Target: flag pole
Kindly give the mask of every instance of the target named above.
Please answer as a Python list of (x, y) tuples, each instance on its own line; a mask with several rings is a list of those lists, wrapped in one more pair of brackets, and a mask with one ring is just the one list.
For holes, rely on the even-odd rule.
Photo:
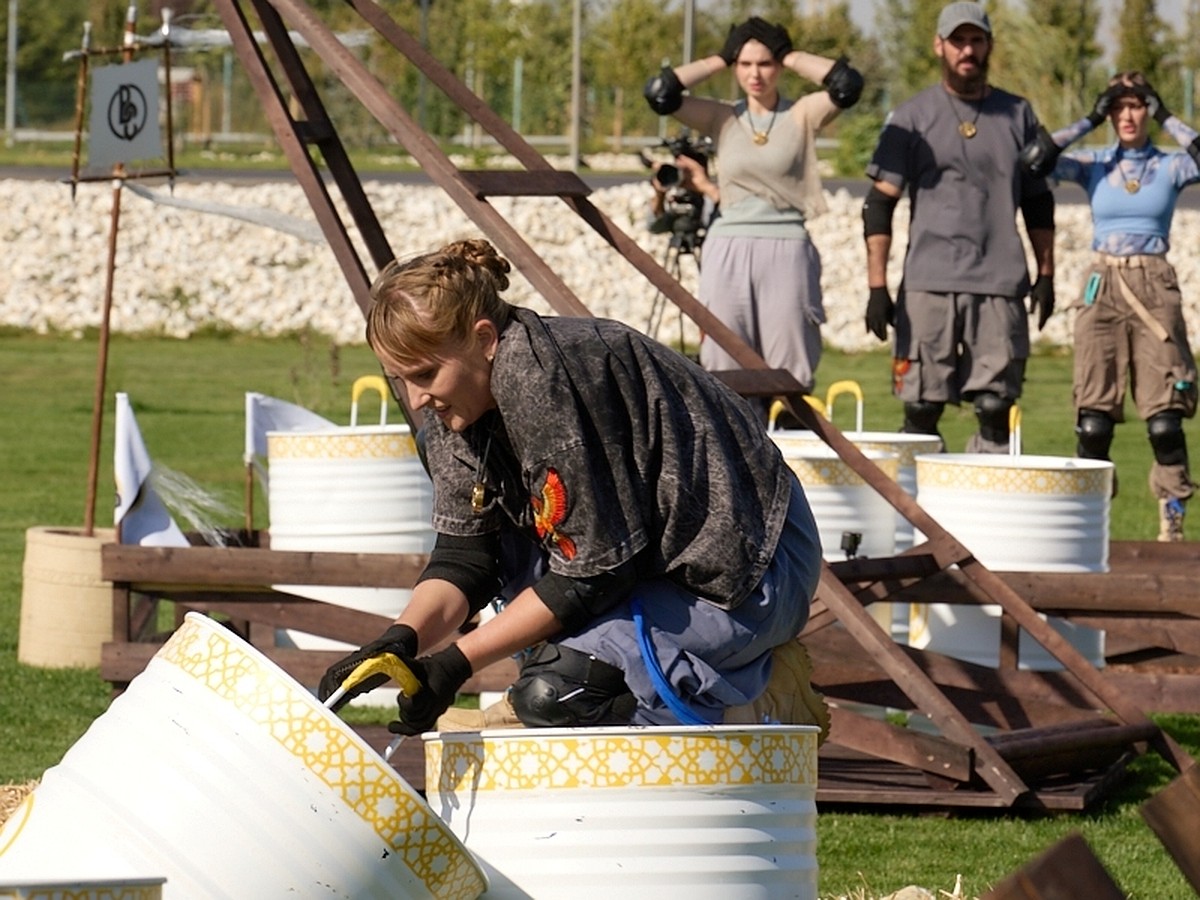
[[(105, 289), (102, 308), (97, 361), (97, 370), (93, 408), (87, 490), (83, 534), (89, 537), (94, 534), (96, 497), (98, 488), (99, 461), (106, 387), (106, 378), (110, 332), (110, 325), (124, 169), (123, 164), (118, 163), (113, 167), (112, 208), (109, 234)], [(125, 23), (123, 60), (126, 64), (132, 60), (136, 33), (137, 1), (130, 0)]]

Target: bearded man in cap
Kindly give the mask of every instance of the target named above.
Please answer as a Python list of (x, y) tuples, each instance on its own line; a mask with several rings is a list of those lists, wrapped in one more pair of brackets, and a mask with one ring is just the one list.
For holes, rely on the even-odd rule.
[[(1022, 389), (1030, 342), (1024, 297), (1042, 329), (1054, 308), (1054, 197), (1047, 182), (1022, 170), (1018, 154), (1037, 134), (1038, 122), (1028, 101), (988, 83), (988, 69), (994, 41), (989, 16), (977, 2), (951, 2), (940, 13), (932, 48), (941, 62), (941, 80), (890, 112), (866, 173), (873, 181), (863, 208), (869, 291), (865, 327), (883, 341), (889, 325), (894, 327), (893, 390), (904, 406), (903, 432), (935, 434), (946, 404), (973, 403), (979, 427), (966, 446), (967, 452), (1009, 453), (1009, 414)], [(905, 192), (910, 202), (909, 242), (895, 303), (886, 281), (894, 209)], [(1015, 219), (1019, 209), (1036, 259), (1036, 276), (1031, 280)]]

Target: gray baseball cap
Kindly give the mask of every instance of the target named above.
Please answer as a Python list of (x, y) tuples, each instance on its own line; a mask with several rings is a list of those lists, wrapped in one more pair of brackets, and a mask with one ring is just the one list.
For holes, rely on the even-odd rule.
[(937, 35), (942, 38), (947, 38), (953, 33), (955, 29), (963, 25), (972, 25), (979, 28), (990, 35), (991, 29), (989, 17), (980, 4), (966, 0), (950, 3), (943, 8), (939, 16), (937, 26)]

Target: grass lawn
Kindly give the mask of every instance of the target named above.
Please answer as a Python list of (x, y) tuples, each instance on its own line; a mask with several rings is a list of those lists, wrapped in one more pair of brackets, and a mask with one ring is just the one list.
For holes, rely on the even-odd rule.
[[(84, 522), (96, 360), (95, 337), (79, 340), (0, 332), (0, 382), (4, 398), (0, 435), (5, 461), (5, 495), (0, 507), (0, 784), (33, 780), (59, 759), (109, 703), (108, 687), (94, 670), (52, 670), (21, 665), (16, 661), (25, 530), (34, 525), (76, 527)], [(343, 424), (348, 422), (350, 385), (358, 376), (379, 371), (366, 347), (335, 347), (322, 338), (301, 335), (285, 341), (211, 335), (184, 341), (116, 338), (110, 348), (95, 519), (98, 527), (111, 523), (113, 393), (128, 392), (149, 452), (158, 464), (188, 476), (236, 511), (242, 509), (244, 392), (252, 389), (300, 404)], [(966, 893), (974, 897), (1072, 830), (1080, 830), (1120, 885), (1133, 898), (1185, 898), (1193, 894), (1137, 812), (1138, 805), (1173, 776), (1153, 755), (1137, 761), (1133, 778), (1086, 816), (966, 815), (945, 817), (904, 812), (820, 811), (821, 895), (880, 896), (910, 883), (948, 892), (961, 872)], [(1070, 404), (1070, 357), (1043, 353), (1031, 360), (1021, 417), (1025, 454), (1072, 455), (1074, 442)], [(1151, 456), (1143, 425), (1135, 420), (1118, 429), (1114, 453), (1122, 488), (1112, 507), (1111, 538), (1146, 540), (1156, 535), (1156, 508), (1145, 481)], [(821, 364), (819, 394), (836, 379), (859, 381), (865, 393), (865, 428), (895, 431), (901, 410), (888, 391), (889, 361), (884, 353), (853, 355), (829, 353)], [(944, 432), (951, 451), (961, 451), (975, 424), (970, 409), (950, 409), (944, 419)], [(1162, 721), (1191, 753), (1200, 753), (1200, 717), (1172, 716)], [(832, 417), (842, 428), (852, 427), (854, 411), (839, 404)], [(258, 498), (256, 525), (266, 527), (266, 503)], [(1194, 445), (1197, 426), (1187, 424)]]

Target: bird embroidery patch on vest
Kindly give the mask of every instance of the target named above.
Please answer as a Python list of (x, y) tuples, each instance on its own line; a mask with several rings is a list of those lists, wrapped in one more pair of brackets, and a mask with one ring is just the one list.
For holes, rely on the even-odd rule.
[(557, 530), (557, 526), (565, 519), (568, 508), (568, 500), (566, 487), (555, 469), (548, 468), (540, 497), (532, 496), (531, 501), (534, 512), (534, 521), (538, 537), (543, 540), (549, 538), (568, 561), (576, 556), (576, 547), (573, 540)]

